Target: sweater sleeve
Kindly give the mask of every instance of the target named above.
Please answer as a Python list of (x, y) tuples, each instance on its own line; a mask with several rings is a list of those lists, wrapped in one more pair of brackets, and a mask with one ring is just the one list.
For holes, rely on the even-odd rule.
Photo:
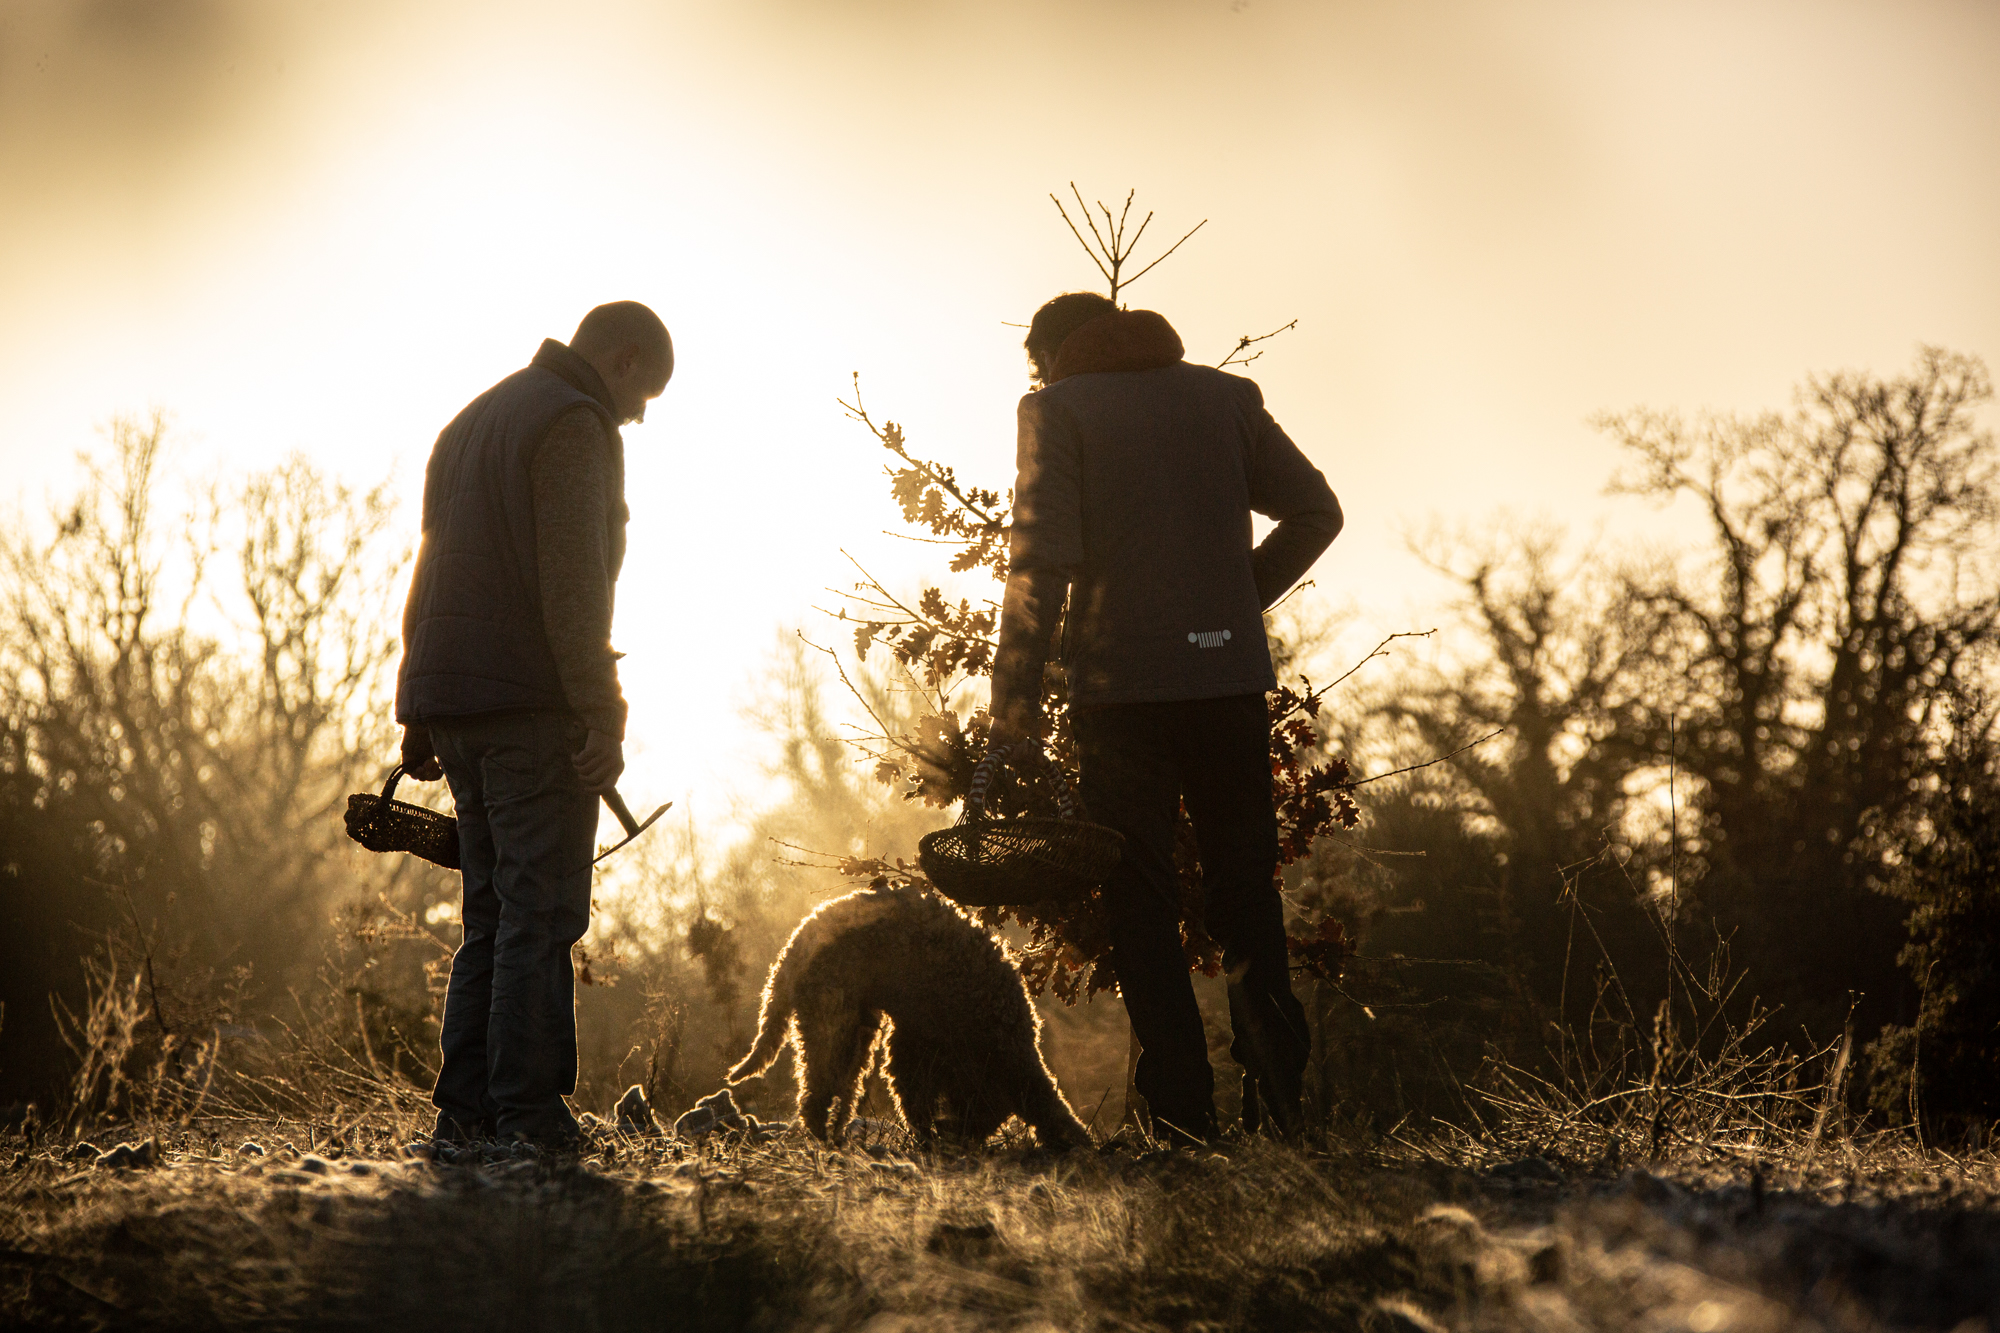
[(587, 407), (575, 407), (559, 416), (536, 452), (531, 473), (535, 515), (538, 581), (545, 629), (569, 707), (592, 729), (623, 740), (627, 707), (621, 691), (610, 637), (613, 597), (606, 525), (610, 486), (609, 443), (598, 415)]

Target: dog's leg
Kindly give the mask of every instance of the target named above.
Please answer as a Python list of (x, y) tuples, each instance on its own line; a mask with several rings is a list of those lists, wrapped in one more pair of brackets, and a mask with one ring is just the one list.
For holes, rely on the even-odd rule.
[(1089, 1131), (1057, 1089), (1042, 1080), (1038, 1080), (1039, 1086), (1029, 1089), (1023, 1099), (1022, 1116), (1035, 1130), (1041, 1147), (1052, 1149), (1087, 1148), (1094, 1146)]
[(967, 1143), (975, 1147), (984, 1145), (1012, 1114), (1008, 1108), (997, 1104), (990, 1095), (981, 1095), (971, 1100), (964, 1110), (961, 1119), (962, 1131)]
[(1014, 1068), (1006, 1081), (1007, 1103), (1033, 1128), (1042, 1147), (1052, 1149), (1093, 1146), (1088, 1131), (1063, 1096), (1038, 1054), (1031, 1054), (1026, 1058), (1017, 1057)]
[(936, 1137), (935, 1115), (939, 1089), (936, 1057), (926, 1044), (907, 1035), (902, 1029), (892, 1029), (888, 1043), (887, 1071), (891, 1088), (908, 1131), (914, 1140), (928, 1144)]
[(806, 1068), (800, 1107), (800, 1116), (809, 1132), (824, 1141), (843, 1130), (857, 1103), (857, 1095), (879, 1018), (844, 1008), (831, 1012), (801, 1013), (797, 1019)]
[(956, 1048), (948, 1052), (935, 1050), (930, 1053), (940, 1071), (944, 1104), (951, 1117), (952, 1134), (968, 1146), (976, 1148), (984, 1144), (1014, 1111), (1015, 1100), (1004, 1086), (1000, 1067), (1008, 1063), (1004, 1054)]

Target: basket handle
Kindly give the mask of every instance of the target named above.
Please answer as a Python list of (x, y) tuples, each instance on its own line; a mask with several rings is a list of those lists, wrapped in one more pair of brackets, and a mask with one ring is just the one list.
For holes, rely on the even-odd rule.
[(381, 791), (381, 799), (384, 809), (393, 798), (397, 787), (401, 779), (405, 774), (405, 765), (399, 762), (391, 770)]
[(964, 816), (966, 820), (984, 820), (987, 791), (1000, 765), (1012, 761), (1018, 769), (1022, 760), (1031, 760), (1039, 764), (1041, 770), (1052, 782), (1055, 788), (1058, 806), (1058, 818), (1069, 821), (1076, 818), (1075, 800), (1070, 785), (1057, 767), (1035, 741), (1023, 739), (1012, 746), (989, 750), (974, 768), (965, 799)]

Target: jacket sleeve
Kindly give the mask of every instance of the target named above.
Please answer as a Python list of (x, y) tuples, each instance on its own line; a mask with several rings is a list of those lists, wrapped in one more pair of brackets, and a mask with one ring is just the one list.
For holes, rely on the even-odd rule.
[(1345, 521), (1339, 502), (1321, 471), (1304, 455), (1264, 407), (1260, 391), (1252, 381), (1243, 381), (1248, 396), (1245, 406), (1251, 437), (1248, 459), (1250, 505), (1254, 511), (1278, 522), (1252, 553), (1252, 567), (1262, 607), (1268, 608), (1308, 571), (1341, 531)]
[(1050, 409), (1040, 394), (1024, 395), (1018, 408), (1017, 469), (1010, 539), (1010, 570), (1071, 572), (1081, 563), (1083, 555), (1079, 447), (1073, 426), (1060, 411)]
[(627, 712), (610, 640), (613, 594), (606, 520), (611, 489), (609, 445), (602, 422), (591, 409), (577, 406), (559, 416), (535, 453), (531, 473), (535, 513), (537, 573), (545, 628), (568, 705), (592, 729), (623, 740)]

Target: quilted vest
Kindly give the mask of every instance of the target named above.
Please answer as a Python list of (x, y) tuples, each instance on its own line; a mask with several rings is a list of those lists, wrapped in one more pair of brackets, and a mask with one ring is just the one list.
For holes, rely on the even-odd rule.
[(559, 415), (577, 406), (588, 406), (603, 418), (611, 445), (613, 488), (605, 517), (611, 577), (615, 582), (625, 546), (622, 442), (602, 382), (591, 367), (568, 348), (551, 340), (544, 343), (533, 362), (474, 399), (441, 433), (429, 459), (423, 495), (422, 540), (404, 615), (404, 651), (398, 675), (396, 718), (405, 724), (443, 717), (539, 710), (561, 711), (567, 706), (541, 610), (531, 470), (536, 450)]

